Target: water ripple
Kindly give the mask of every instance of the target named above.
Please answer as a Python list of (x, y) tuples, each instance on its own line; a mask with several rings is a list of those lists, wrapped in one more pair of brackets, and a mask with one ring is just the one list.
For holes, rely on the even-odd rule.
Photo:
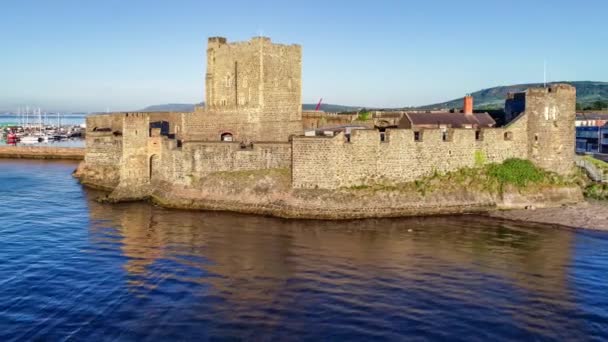
[(170, 211), (141, 203), (102, 205), (93, 200), (99, 193), (83, 189), (70, 175), (75, 163), (0, 160), (0, 206), (5, 224), (0, 226), (0, 340), (205, 340), (210, 339), (289, 340), (608, 340), (608, 233), (586, 232), (492, 220), (475, 216), (339, 222), (293, 221), (220, 213)]

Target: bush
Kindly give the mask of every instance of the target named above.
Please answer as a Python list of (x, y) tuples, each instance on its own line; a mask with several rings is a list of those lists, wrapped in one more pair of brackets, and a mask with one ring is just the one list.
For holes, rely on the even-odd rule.
[(536, 167), (533, 163), (527, 160), (517, 159), (507, 159), (501, 164), (492, 164), (488, 166), (488, 175), (497, 180), (502, 184), (511, 184), (519, 187), (523, 187), (531, 183), (538, 183), (544, 180), (545, 176), (544, 172)]
[(367, 121), (371, 119), (371, 113), (368, 111), (363, 111), (359, 113), (357, 119), (359, 121)]

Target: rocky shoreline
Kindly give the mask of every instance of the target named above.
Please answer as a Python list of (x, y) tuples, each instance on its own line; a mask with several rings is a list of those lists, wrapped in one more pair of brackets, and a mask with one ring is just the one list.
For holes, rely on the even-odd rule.
[(105, 189), (113, 189), (111, 193), (101, 200), (108, 203), (128, 201), (149, 200), (159, 206), (177, 209), (227, 211), (295, 219), (339, 220), (462, 214), (482, 214), (496, 210), (551, 207), (576, 204), (584, 200), (580, 187), (569, 185), (554, 185), (530, 186), (525, 189), (508, 187), (499, 191), (483, 187), (481, 183), (473, 179), (460, 184), (455, 181), (439, 179), (436, 184), (429, 182), (423, 186), (415, 183), (402, 185), (397, 187), (385, 186), (358, 188), (344, 188), (332, 190), (314, 189), (295, 189), (291, 187), (289, 170), (277, 169), (260, 171), (222, 172), (212, 174), (200, 179), (193, 179), (191, 184), (185, 186), (169, 183), (158, 183), (153, 186), (133, 187), (100, 182), (104, 178), (82, 167), (74, 173), (84, 185)]
[(485, 215), (490, 217), (510, 220), (555, 225), (571, 228), (608, 231), (608, 203), (599, 201), (584, 201), (580, 203), (550, 208), (532, 208), (506, 211), (502, 210), (492, 211), (488, 211)]

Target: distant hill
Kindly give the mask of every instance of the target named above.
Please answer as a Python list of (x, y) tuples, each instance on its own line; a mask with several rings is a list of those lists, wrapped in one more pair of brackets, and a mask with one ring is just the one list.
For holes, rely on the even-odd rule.
[[(138, 111), (145, 112), (163, 112), (167, 111), (180, 112), (186, 112), (193, 111), (195, 106), (194, 104), (167, 104), (155, 105), (149, 106)], [(321, 110), (328, 112), (336, 112), (355, 111), (362, 107), (347, 106), (331, 104), (321, 104)], [(302, 106), (303, 110), (314, 110), (318, 104), (303, 104)], [(202, 105), (202, 103), (198, 105)]]
[[(499, 86), (478, 91), (471, 94), (474, 98), (476, 109), (502, 109), (504, 106), (504, 102), (508, 93), (524, 91), (529, 88), (542, 86), (542, 83), (531, 83), (506, 86)], [(563, 83), (570, 84), (577, 88), (577, 102), (582, 108), (592, 104), (597, 101), (601, 101), (608, 102), (608, 82), (580, 81), (571, 82), (565, 81), (549, 83)], [(139, 111), (148, 111), (152, 112), (165, 111), (186, 112), (194, 110), (194, 104), (161, 104), (147, 107)], [(462, 105), (462, 98), (458, 98), (450, 101), (417, 107), (403, 107), (400, 109), (433, 109), (460, 108)], [(357, 111), (363, 107), (333, 104), (322, 104), (321, 109), (326, 112), (342, 112)], [(303, 110), (314, 110), (317, 104), (302, 104)]]
[(189, 104), (174, 103), (170, 104), (166, 104), (156, 105), (149, 106), (138, 111), (145, 112), (164, 112), (168, 111), (179, 112), (188, 112), (193, 111), (195, 106), (194, 104)]
[[(532, 87), (538, 87), (544, 85), (541, 83), (532, 83), (530, 84), (524, 84), (505, 86), (499, 86), (478, 91), (471, 94), (474, 98), (476, 109), (496, 109), (503, 108), (505, 99), (509, 92), (520, 92)], [(579, 81), (571, 82), (563, 81), (565, 82), (556, 82), (550, 83), (567, 83), (577, 88), (577, 102), (584, 107), (591, 104), (596, 101), (608, 101), (608, 82)], [(446, 108), (461, 108), (463, 98), (458, 98), (450, 101), (419, 107), (423, 109)]]
[[(327, 112), (343, 112), (356, 111), (362, 108), (362, 107), (349, 106), (333, 104), (328, 104), (322, 103), (320, 109), (321, 110)], [(317, 104), (303, 104), (302, 109), (306, 111), (310, 111), (315, 110)]]

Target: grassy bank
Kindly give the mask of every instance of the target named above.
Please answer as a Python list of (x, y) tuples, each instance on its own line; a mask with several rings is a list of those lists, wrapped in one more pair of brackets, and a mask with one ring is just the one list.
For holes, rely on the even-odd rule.
[[(588, 180), (583, 185), (585, 197), (598, 200), (608, 200), (608, 184), (592, 182)], [(587, 155), (582, 158), (586, 161), (592, 164), (600, 171), (605, 175), (608, 171), (608, 163), (588, 155)]]
[(463, 168), (456, 171), (445, 173), (436, 172), (432, 175), (413, 182), (396, 184), (385, 183), (381, 182), (372, 185), (356, 186), (349, 189), (356, 190), (391, 191), (399, 191), (404, 192), (415, 191), (423, 195), (437, 191), (449, 191), (461, 189), (465, 189), (496, 194), (501, 194), (507, 189), (514, 189), (522, 193), (534, 191), (544, 187), (567, 185), (576, 185), (579, 177), (563, 177), (551, 172), (545, 171), (537, 167), (531, 161), (519, 159), (508, 159), (501, 163), (493, 163), (471, 168)]

